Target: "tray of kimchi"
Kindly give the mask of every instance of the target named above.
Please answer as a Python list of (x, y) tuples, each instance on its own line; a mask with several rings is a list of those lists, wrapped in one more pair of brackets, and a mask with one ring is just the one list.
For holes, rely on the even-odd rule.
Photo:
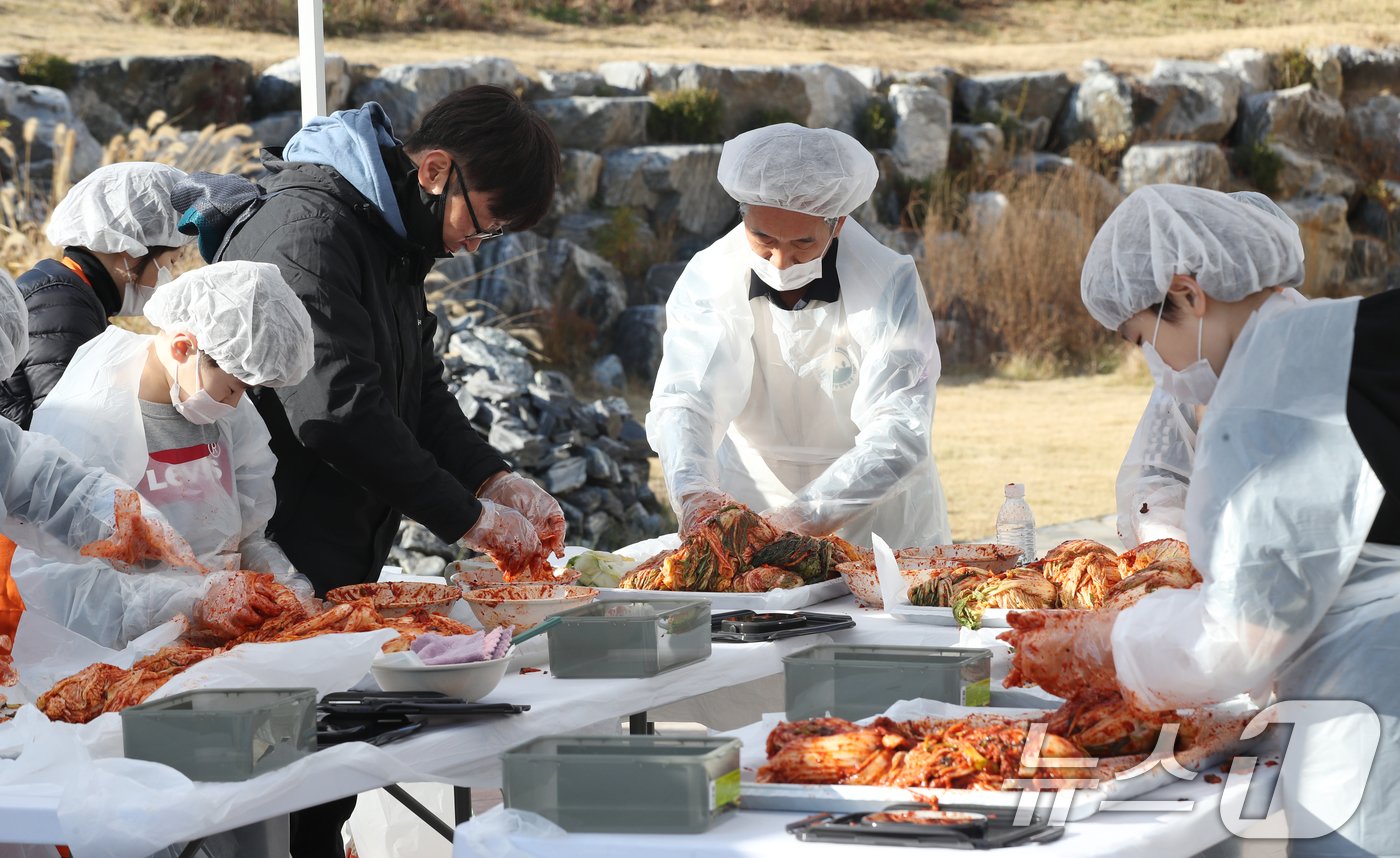
[(1036, 562), (999, 572), (973, 566), (907, 570), (900, 567), (891, 553), (882, 562), (879, 548), (875, 552), (885, 606), (891, 615), (904, 621), (971, 628), (988, 627), (1009, 628), (1007, 614), (1017, 610), (1055, 609), (1096, 610), (1105, 606), (1125, 608), (1159, 587), (1188, 589), (1201, 583), (1200, 575), (1191, 563), (1185, 543), (1171, 539), (1157, 540), (1120, 553), (1101, 543), (1085, 538), (1061, 543)]
[(682, 539), (670, 536), (635, 544), (608, 555), (582, 554), (568, 559), (569, 565), (581, 573), (578, 583), (599, 588), (600, 601), (702, 597), (711, 601), (714, 611), (739, 610), (774, 611), (796, 610), (843, 596), (850, 591), (835, 567), (856, 557), (858, 549), (836, 536), (814, 537), (776, 530), (764, 518), (740, 504), (730, 504), (715, 511), (691, 534)]
[(1093, 815), (1103, 801), (1125, 801), (1197, 776), (1243, 749), (1239, 738), (1254, 711), (1246, 702), (1186, 712), (1141, 713), (1128, 707), (1118, 694), (1095, 693), (1067, 702), (1055, 710), (970, 709), (928, 700), (901, 701), (881, 716), (851, 722), (829, 717), (784, 722), (778, 715), (728, 734), (741, 739), (741, 807), (752, 810), (869, 812), (899, 803), (974, 803), (1013, 811), (1053, 805), (1058, 819), (1074, 821)]

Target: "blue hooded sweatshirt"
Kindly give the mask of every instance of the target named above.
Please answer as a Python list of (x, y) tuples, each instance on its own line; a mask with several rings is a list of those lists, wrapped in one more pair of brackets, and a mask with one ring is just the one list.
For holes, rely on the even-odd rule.
[(407, 231), (395, 196), (394, 189), (380, 153), (380, 147), (402, 145), (394, 136), (389, 117), (377, 102), (368, 102), (362, 108), (337, 111), (330, 116), (314, 118), (290, 139), (282, 154), (283, 160), (319, 164), (334, 168), (381, 211), (386, 221), (400, 237), (407, 237)]

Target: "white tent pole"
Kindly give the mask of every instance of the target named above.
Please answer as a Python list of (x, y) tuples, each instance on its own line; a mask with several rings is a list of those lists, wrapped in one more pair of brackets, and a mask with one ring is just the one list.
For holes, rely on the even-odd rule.
[(298, 0), (300, 74), (301, 80), (302, 120), (304, 125), (314, 117), (326, 115), (326, 96), (324, 50), (323, 9), (322, 0)]

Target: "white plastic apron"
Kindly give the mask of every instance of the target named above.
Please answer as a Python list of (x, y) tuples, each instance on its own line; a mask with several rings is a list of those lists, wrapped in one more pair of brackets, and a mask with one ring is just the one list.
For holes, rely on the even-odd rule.
[[(1356, 700), (1367, 704), (1380, 718), (1381, 736), (1358, 809), (1336, 834), (1314, 839), (1289, 841), (1289, 855), (1305, 856), (1400, 855), (1400, 815), (1393, 806), (1400, 785), (1400, 656), (1400, 546), (1367, 543), (1340, 594), (1302, 651), (1290, 661), (1278, 680), (1277, 691), (1280, 700)], [(1299, 820), (1305, 814), (1318, 819), (1336, 818), (1351, 809), (1346, 790), (1329, 782), (1328, 777), (1355, 780), (1357, 772), (1338, 770), (1280, 785), (1286, 817)], [(1331, 760), (1361, 728), (1353, 717), (1340, 717), (1321, 724), (1294, 726), (1287, 753), (1312, 754)]]
[(137, 487), (141, 495), (161, 512), (178, 532), (186, 536), (197, 556), (210, 569), (238, 569), (238, 548), (242, 526), (241, 510), (235, 487), (234, 471), (227, 445), (220, 431), (220, 441), (177, 450), (163, 451), (148, 458), (146, 470)]
[[(853, 448), (859, 429), (851, 420), (852, 406), (858, 388), (862, 351), (848, 330), (843, 302), (821, 303), (795, 312), (776, 309), (766, 297), (752, 300), (754, 365), (751, 391), (745, 408), (732, 424), (717, 452), (721, 488), (759, 511), (793, 502), (796, 493), (823, 473), (835, 460)], [(892, 546), (925, 545), (946, 540), (936, 513), (934, 462), (930, 455), (895, 493), (850, 521), (837, 533), (857, 545), (870, 545), (870, 534), (878, 531)]]

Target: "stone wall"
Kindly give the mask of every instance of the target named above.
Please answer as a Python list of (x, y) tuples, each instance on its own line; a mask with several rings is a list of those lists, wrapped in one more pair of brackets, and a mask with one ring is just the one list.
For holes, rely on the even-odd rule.
[[(651, 526), (660, 508), (644, 489), (644, 438), (617, 398), (577, 403), (559, 373), (537, 375), (488, 325), (505, 319), (539, 328), (546, 354), (572, 331), (569, 359), (581, 381), (606, 395), (649, 388), (659, 363), (665, 301), (690, 256), (737, 223), (737, 209), (714, 180), (720, 144), (650, 140), (649, 119), (671, 93), (704, 88), (717, 94), (721, 108), (713, 140), (780, 119), (839, 128), (873, 146), (883, 175), (874, 197), (856, 215), (878, 238), (924, 263), (957, 234), (926, 237), (901, 216), (910, 189), (936, 175), (1100, 169), (1104, 196), (1113, 200), (1147, 183), (1178, 182), (1228, 190), (1256, 188), (1271, 193), (1300, 225), (1308, 250), (1308, 289), (1315, 293), (1369, 292), (1400, 285), (1400, 47), (1378, 50), (1336, 46), (1280, 56), (1252, 49), (1231, 50), (1213, 62), (1162, 59), (1145, 75), (1124, 74), (1097, 60), (1077, 69), (970, 75), (948, 67), (903, 71), (824, 65), (737, 67), (617, 61), (586, 71), (523, 73), (505, 58), (483, 57), (373, 69), (327, 58), (328, 104), (333, 110), (379, 100), (403, 137), (440, 97), (467, 84), (494, 83), (522, 92), (550, 122), (564, 148), (564, 179), (549, 217), (534, 230), (486, 243), (477, 254), (443, 261), (430, 284), (441, 314), (456, 319), (444, 344), (464, 409), (532, 475), (561, 491), (570, 505), (571, 532), (604, 544)], [(40, 123), (30, 165), (40, 180), (54, 159), (44, 142), (58, 123), (79, 129), (73, 172), (82, 174), (98, 165), (100, 140), (145, 121), (149, 112), (162, 107), (189, 127), (245, 121), (264, 145), (281, 145), (298, 127), (299, 70), (292, 59), (256, 73), (240, 61), (214, 57), (136, 57), (78, 63), (68, 92), (15, 82), (17, 64), (0, 56), (0, 116), (15, 143), (30, 117)], [(963, 221), (986, 228), (1006, 211), (1006, 199), (994, 193), (971, 195)], [(0, 157), (0, 179), (12, 180), (18, 167)], [(405, 544), (423, 542), (420, 531), (409, 529)], [(620, 419), (628, 437), (611, 432)]]

